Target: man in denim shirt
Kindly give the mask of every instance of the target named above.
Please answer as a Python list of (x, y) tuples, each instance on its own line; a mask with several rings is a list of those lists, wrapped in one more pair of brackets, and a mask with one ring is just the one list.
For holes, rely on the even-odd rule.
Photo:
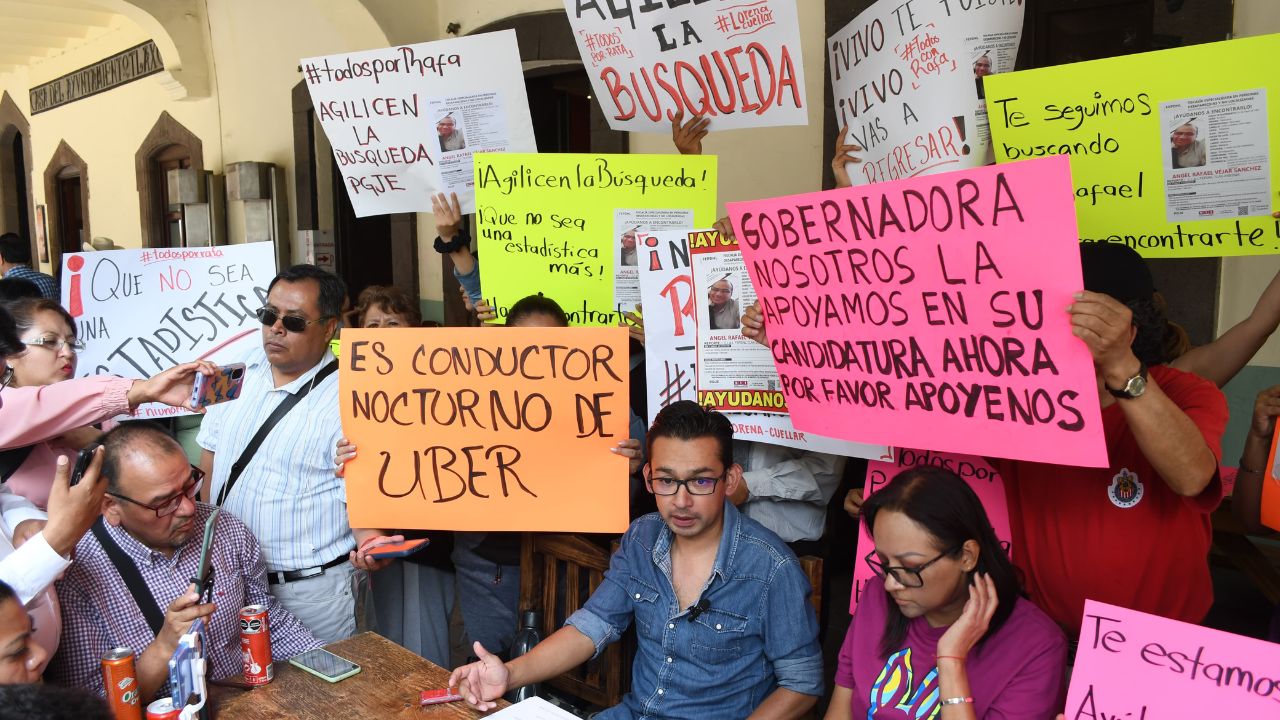
[(525, 655), (505, 664), (476, 643), (478, 662), (456, 669), (449, 680), (472, 706), (487, 711), (508, 688), (546, 680), (584, 663), (621, 636), (635, 618), (639, 643), (630, 691), (620, 705), (598, 716), (604, 718), (799, 717), (813, 706), (822, 691), (822, 661), (808, 583), (793, 553), (776, 535), (738, 512), (725, 498), (742, 482), (742, 469), (732, 461), (732, 425), (723, 415), (682, 400), (659, 413), (647, 437), (649, 463), (643, 468), (647, 486), (655, 495), (659, 512), (636, 520), (624, 536), (600, 587), (563, 627)]

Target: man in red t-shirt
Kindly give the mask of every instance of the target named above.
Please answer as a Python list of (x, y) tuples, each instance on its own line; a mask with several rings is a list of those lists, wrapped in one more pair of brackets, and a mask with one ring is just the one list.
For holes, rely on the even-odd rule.
[(1165, 316), (1153, 300), (1154, 284), (1148, 267), (1137, 253), (1123, 244), (1083, 243), (1081, 249), (1085, 290), (1069, 308), (1074, 333), (1091, 349), (1097, 373), (1110, 468), (1089, 468), (993, 459), (1005, 480), (1016, 564), (1022, 569), (1031, 598), (1073, 636), (1078, 634), (1086, 598), (1199, 624), (1214, 599), (1206, 560), (1212, 537), (1209, 515), (1222, 499), (1223, 487), (1217, 471), (1222, 437), (1228, 415), (1224, 396), (1211, 381), (1164, 366), (1162, 346), (1167, 328)]

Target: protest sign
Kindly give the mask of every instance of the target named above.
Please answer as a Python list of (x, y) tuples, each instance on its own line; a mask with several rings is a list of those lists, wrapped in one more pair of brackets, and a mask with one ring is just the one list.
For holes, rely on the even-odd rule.
[(1081, 240), (1125, 243), (1147, 257), (1192, 257), (1280, 253), (1280, 222), (1268, 216), (1276, 207), (1280, 156), (1270, 150), (1280, 135), (1280, 107), (1273, 101), (1280, 88), (1280, 77), (1270, 69), (1280, 50), (1280, 35), (1268, 35), (991, 76), (985, 83), (996, 157), (999, 162), (1061, 154), (1070, 154), (1076, 208)]
[(688, 234), (688, 242), (691, 256), (697, 336), (697, 378), (699, 405), (725, 411), (783, 413), (787, 409), (769, 349), (743, 336), (740, 316), (756, 299), (736, 238), (712, 230)]
[(1277, 425), (1273, 438), (1266, 467), (1261, 480), (1262, 484), (1260, 499), (1260, 522), (1274, 530), (1280, 531), (1280, 468), (1278, 454), (1280, 447), (1280, 424)]
[(843, 439), (907, 447), (929, 437), (931, 449), (1095, 467), (1107, 464), (1093, 361), (1087, 347), (1072, 335), (1066, 308), (1083, 285), (1072, 212), (1067, 159), (1059, 157), (860, 187), (727, 205), (768, 325), (770, 346), (793, 422), (800, 430), (829, 432)]
[(620, 533), (628, 527), (628, 460), (609, 451), (628, 436), (628, 337), (624, 328), (517, 328), (347, 329), (342, 333), (339, 380), (344, 435), (359, 448), (359, 455), (346, 465), (348, 509), (352, 526), (484, 531), (554, 531)]
[[(88, 344), (78, 355), (76, 375), (115, 374), (127, 377), (149, 377), (174, 365), (204, 358), (219, 364), (234, 362), (261, 342), (255, 311), (264, 304), (275, 269), (274, 246), (267, 241), (205, 248), (129, 249), (63, 254), (61, 302), (75, 320), (77, 336)], [(149, 418), (185, 415), (189, 412), (157, 403), (140, 406), (137, 417)]]
[(641, 301), (640, 293), (638, 260), (640, 255), (638, 240), (639, 235), (658, 231), (694, 227), (695, 223), (692, 210), (680, 210), (658, 209), (648, 210), (619, 208), (614, 211), (614, 237), (619, 238), (615, 254), (614, 281), (614, 303), (618, 311), (632, 311)]
[(849, 128), (844, 142), (864, 148), (856, 154), (862, 162), (845, 164), (852, 183), (859, 185), (984, 165), (989, 145), (986, 121), (979, 99), (985, 75), (1013, 68), (1024, 12), (1020, 4), (978, 6), (956, 0), (931, 3), (896, 0), (879, 0), (828, 39), (827, 46), (837, 125)]
[(355, 214), (359, 217), (400, 212), (431, 212), (431, 194), (457, 192), (463, 213), (474, 213), (473, 154), (481, 152), (537, 152), (514, 29), (440, 41), (304, 59), (300, 63), (320, 122), (331, 145)]
[[(643, 298), (648, 421), (651, 425), (659, 410), (674, 402), (698, 399), (695, 383), (697, 376), (697, 331), (694, 304), (695, 293), (689, 244), (690, 236), (716, 232), (711, 229), (643, 232), (639, 237), (641, 294)], [(893, 449), (884, 446), (854, 443), (796, 430), (787, 414), (770, 414), (726, 412), (733, 425), (735, 439), (767, 443), (806, 450), (853, 457), (893, 459)]]
[[(977, 456), (898, 448), (896, 462), (872, 461), (868, 463), (863, 495), (864, 501), (887, 484), (900, 472), (919, 466), (935, 466), (949, 470), (968, 483), (981, 501), (997, 537), (1008, 554), (1012, 557), (1012, 539), (1003, 479), (989, 463)], [(853, 571), (853, 588), (850, 601), (850, 614), (855, 610), (865, 587), (875, 575), (866, 558), (874, 556), (875, 546), (863, 523), (859, 522), (858, 542)]]
[(713, 117), (713, 130), (753, 127), (807, 124), (807, 111), (796, 0), (757, 0), (739, 3), (711, 3), (707, 1), (620, 3), (609, 0), (564, 0), (583, 64), (592, 80), (594, 92), (613, 130), (669, 132), (671, 118), (678, 113)]
[(1065, 720), (1101, 720), (1108, 717), (1156, 720), (1160, 718), (1254, 718), (1275, 717), (1280, 697), (1280, 645), (1164, 618), (1087, 599), (1065, 710)]
[(541, 293), (559, 302), (573, 325), (612, 325), (620, 321), (620, 311), (631, 311), (635, 302), (634, 290), (615, 301), (615, 278), (622, 267), (626, 230), (634, 225), (670, 227), (673, 222), (691, 220), (688, 225), (709, 226), (716, 218), (716, 158), (712, 156), (650, 155), (594, 155), (568, 154), (485, 154), (476, 157), (477, 215), (483, 297), (503, 319), (511, 305), (525, 296)]

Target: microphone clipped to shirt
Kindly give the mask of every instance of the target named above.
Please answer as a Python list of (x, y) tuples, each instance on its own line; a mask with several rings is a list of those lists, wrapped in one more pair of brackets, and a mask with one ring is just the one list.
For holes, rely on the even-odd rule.
[(695, 621), (698, 616), (709, 609), (710, 609), (710, 603), (708, 599), (704, 597), (699, 600), (696, 604), (689, 609), (688, 619), (689, 623)]

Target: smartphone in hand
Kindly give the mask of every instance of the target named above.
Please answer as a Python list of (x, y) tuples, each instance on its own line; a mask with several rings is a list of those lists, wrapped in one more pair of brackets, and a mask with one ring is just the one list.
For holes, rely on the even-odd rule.
[(69, 480), (69, 487), (74, 487), (79, 484), (92, 461), (96, 450), (101, 447), (101, 443), (95, 441), (84, 447), (79, 452)]
[(196, 372), (191, 400), (191, 406), (196, 407), (204, 407), (238, 398), (243, 388), (246, 367), (243, 362), (219, 367), (212, 375), (207, 375), (201, 372)]

